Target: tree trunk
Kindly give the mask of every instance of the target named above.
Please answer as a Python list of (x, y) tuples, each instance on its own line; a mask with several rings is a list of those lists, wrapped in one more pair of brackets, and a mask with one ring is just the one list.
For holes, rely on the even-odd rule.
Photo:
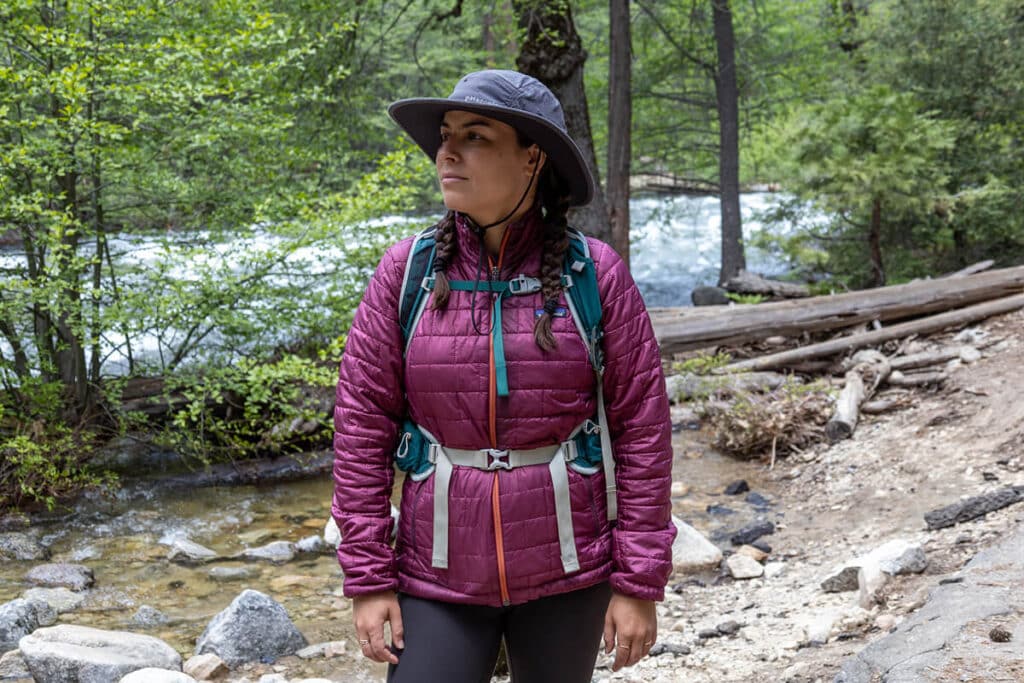
[(631, 57), (630, 0), (609, 0), (610, 26), (609, 31), (610, 54), (609, 75), (607, 193), (612, 245), (629, 267), (630, 226), (629, 203), (630, 190), (629, 185), (631, 151)]
[(870, 286), (875, 287), (885, 286), (886, 278), (881, 248), (881, 200), (877, 198), (873, 201), (870, 225), (869, 242), (870, 260), (872, 272), (872, 278)]
[(738, 98), (735, 63), (735, 43), (731, 12), (728, 0), (713, 0), (713, 19), (717, 56), (717, 66), (715, 82), (719, 125), (720, 148), (719, 153), (719, 173), (721, 212), (721, 267), (718, 284), (738, 275), (740, 271), (746, 269), (739, 201)]
[(513, 5), (525, 34), (516, 63), (519, 70), (538, 79), (550, 88), (562, 104), (569, 133), (580, 148), (596, 183), (594, 198), (589, 205), (572, 210), (569, 217), (571, 223), (604, 241), (612, 243), (608, 212), (601, 187), (591, 131), (583, 78), (583, 67), (587, 56), (574, 25), (569, 2), (552, 3), (539, 0), (514, 0)]

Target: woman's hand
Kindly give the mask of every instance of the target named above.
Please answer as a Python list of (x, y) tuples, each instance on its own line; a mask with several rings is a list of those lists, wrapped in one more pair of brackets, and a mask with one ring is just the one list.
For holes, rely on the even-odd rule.
[(615, 649), (615, 659), (612, 667), (613, 671), (636, 664), (641, 658), (647, 654), (656, 640), (657, 628), (657, 618), (655, 602), (628, 597), (614, 592), (606, 613), (604, 628), (604, 642), (606, 655)]
[(353, 599), (353, 617), (358, 641), (363, 655), (377, 662), (398, 664), (398, 657), (388, 649), (384, 639), (384, 623), (389, 621), (392, 641), (396, 648), (404, 649), (402, 617), (396, 594), (392, 591), (387, 591), (358, 596)]

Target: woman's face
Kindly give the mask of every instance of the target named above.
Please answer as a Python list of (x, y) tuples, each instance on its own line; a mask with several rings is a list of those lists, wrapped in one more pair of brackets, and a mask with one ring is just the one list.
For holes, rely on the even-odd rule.
[[(468, 215), (481, 226), (497, 220), (511, 211), (525, 191), (537, 164), (543, 164), (543, 155), (537, 146), (521, 147), (513, 126), (479, 114), (462, 111), (447, 111), (440, 128), (441, 144), (436, 157), (436, 169), (446, 207)], [(532, 207), (536, 188), (536, 178), (529, 193), (512, 220)]]

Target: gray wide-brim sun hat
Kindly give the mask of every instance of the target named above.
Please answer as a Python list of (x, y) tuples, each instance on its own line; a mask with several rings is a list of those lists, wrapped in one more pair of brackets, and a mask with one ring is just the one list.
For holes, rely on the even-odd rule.
[(552, 92), (537, 79), (515, 71), (505, 70), (485, 70), (468, 74), (459, 81), (448, 98), (413, 98), (396, 101), (388, 107), (388, 113), (397, 124), (403, 128), (431, 159), (435, 160), (440, 144), (440, 126), (445, 112), (453, 110), (475, 112), (511, 125), (539, 146), (569, 186), (571, 205), (586, 205), (594, 195), (594, 181), (580, 149), (568, 134), (561, 105)]

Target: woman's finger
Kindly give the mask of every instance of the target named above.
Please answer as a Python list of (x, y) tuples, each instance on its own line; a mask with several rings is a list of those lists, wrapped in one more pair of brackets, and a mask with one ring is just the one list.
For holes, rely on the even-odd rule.
[(371, 659), (378, 662), (397, 664), (399, 659), (387, 648), (384, 638), (383, 624), (380, 629), (369, 633), (371, 655)]

